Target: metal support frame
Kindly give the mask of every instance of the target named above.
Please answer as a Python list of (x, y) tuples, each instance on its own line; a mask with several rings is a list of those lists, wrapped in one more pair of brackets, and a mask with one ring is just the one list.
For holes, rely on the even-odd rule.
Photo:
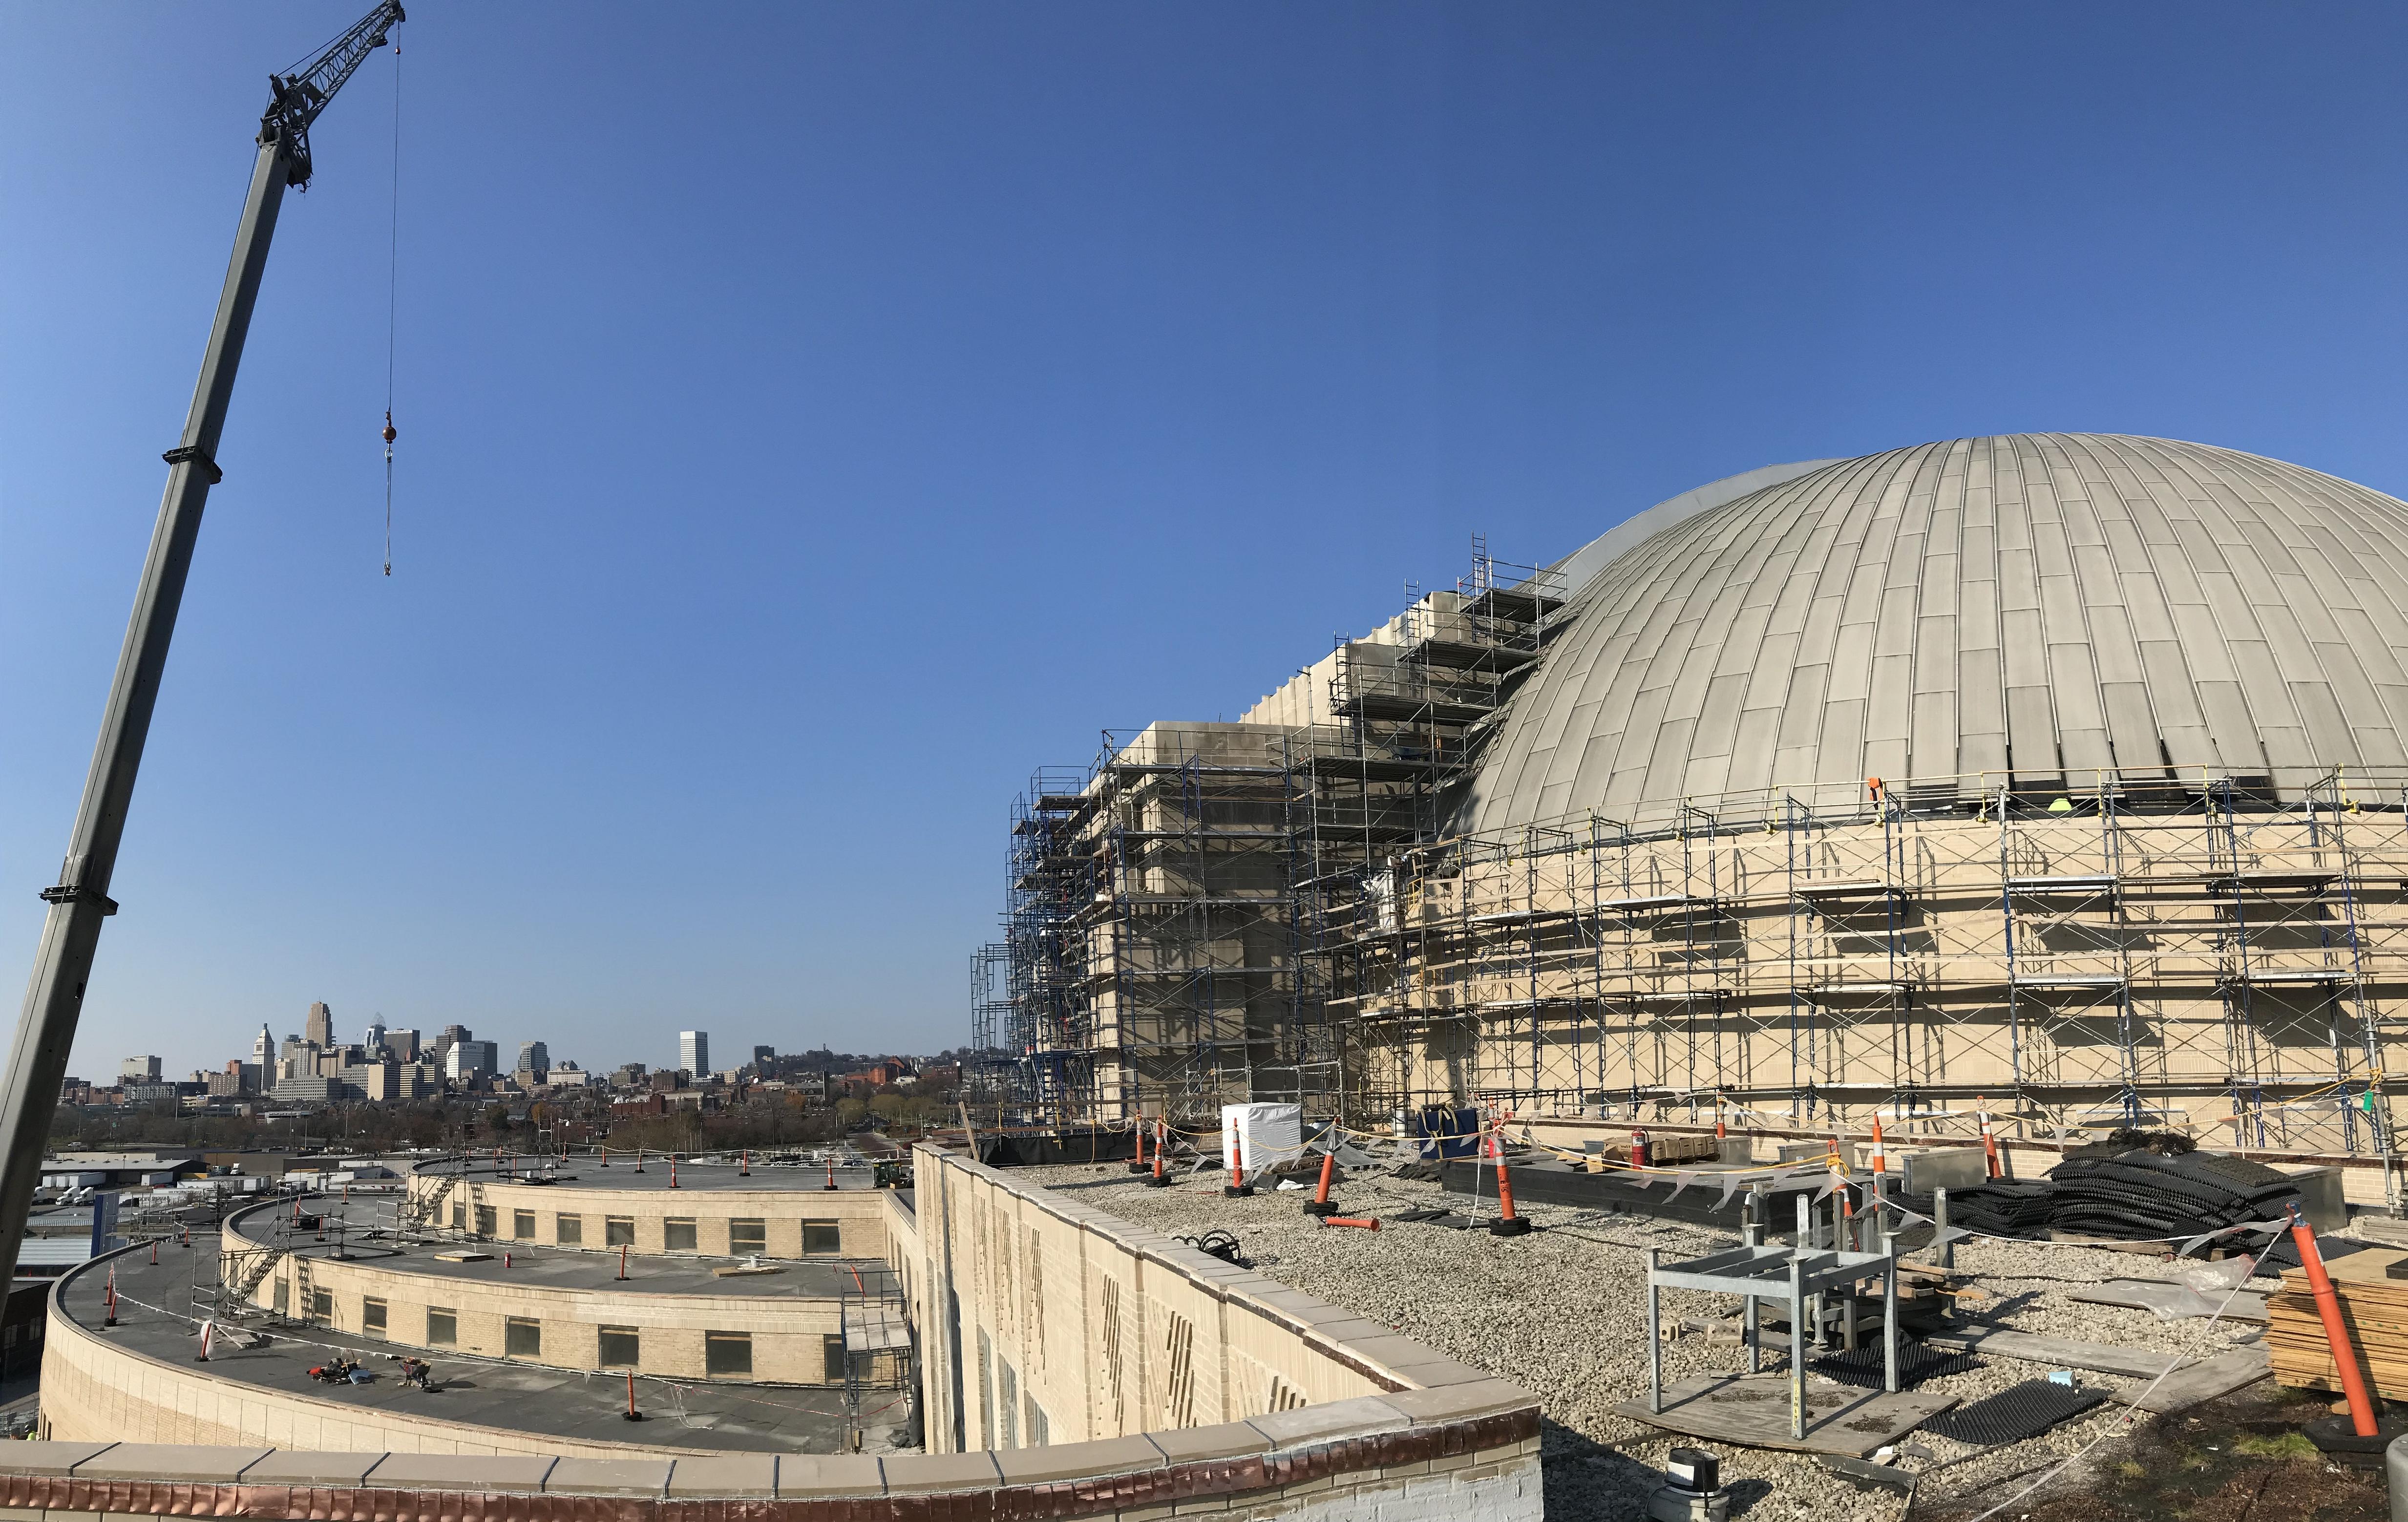
[[(1648, 1249), (1647, 1307), (1650, 1357), (1648, 1399), (1650, 1413), (1662, 1413), (1661, 1289), (1671, 1286), (1745, 1298), (1751, 1372), (1759, 1368), (1756, 1300), (1786, 1300), (1790, 1313), (1790, 1370), (1792, 1392), (1792, 1439), (1805, 1438), (1804, 1367), (1809, 1296), (1838, 1288), (1847, 1297), (1845, 1306), (1853, 1317), (1855, 1284), (1878, 1274), (1884, 1285), (1885, 1391), (1898, 1392), (1897, 1260), (1894, 1237), (1885, 1234), (1882, 1253), (1817, 1249), (1802, 1241), (1794, 1246), (1750, 1243), (1702, 1257), (1668, 1265), (1660, 1262), (1660, 1249)], [(1801, 1195), (1799, 1204), (1802, 1222), (1807, 1203)]]

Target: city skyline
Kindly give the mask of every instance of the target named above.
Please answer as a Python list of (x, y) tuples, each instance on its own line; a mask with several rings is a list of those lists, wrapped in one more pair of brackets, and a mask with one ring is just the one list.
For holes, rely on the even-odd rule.
[[(274, 1018), (262, 1020), (256, 1032), (236, 1048), (191, 1060), (180, 1055), (208, 1040), (198, 1036), (175, 1052), (126, 1052), (91, 1066), (93, 1071), (71, 1069), (72, 1077), (99, 1086), (121, 1076), (124, 1064), (143, 1056), (159, 1065), (152, 1081), (186, 1081), (189, 1074), (222, 1073), (230, 1061), (259, 1062), (263, 1041), (271, 1064), (290, 1042), (308, 1042), (312, 1019), (322, 1010), (333, 1042), (321, 1050), (336, 1050), (355, 1045), (374, 1049), (370, 1032), (389, 1038), (406, 1033), (416, 1038), (416, 1060), (441, 1070), (444, 1061), (439, 1030), (399, 1023), (375, 1012), (358, 1025), (361, 1040), (345, 1039), (346, 1020), (339, 1007), (322, 998), (306, 1004), (296, 1028), (280, 1030)], [(916, 1053), (894, 1051), (854, 1052), (824, 1041), (797, 1046), (749, 1041), (728, 1046), (747, 1055), (730, 1067), (695, 1069), (688, 1066), (686, 1038), (699, 1036), (703, 1058), (708, 1061), (712, 1031), (681, 1027), (668, 1034), (669, 1058), (640, 1055), (591, 1056), (572, 1052), (554, 1053), (557, 1044), (547, 1036), (500, 1037), (484, 1034), (474, 1024), (466, 1024), (469, 1039), (494, 1049), (494, 1070), (506, 1074), (519, 1070), (499, 1060), (505, 1054), (523, 1055), (528, 1047), (539, 1048), (547, 1070), (573, 1070), (601, 1075), (635, 1063), (658, 1073), (684, 1069), (699, 1076), (734, 1071), (757, 1063), (764, 1052), (787, 1058), (817, 1051), (859, 1056), (899, 1055), (926, 1056), (952, 1050), (959, 1041)]]

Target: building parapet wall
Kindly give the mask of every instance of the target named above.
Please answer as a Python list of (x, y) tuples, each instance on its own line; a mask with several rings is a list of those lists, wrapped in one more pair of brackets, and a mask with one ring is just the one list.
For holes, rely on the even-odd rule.
[[(407, 1183), (411, 1213), (433, 1230), (457, 1230), (496, 1242), (604, 1248), (610, 1221), (626, 1221), (633, 1233), (632, 1253), (648, 1256), (684, 1252), (729, 1257), (755, 1250), (769, 1257), (838, 1256), (882, 1257), (888, 1254), (886, 1191), (865, 1189), (770, 1188), (736, 1190), (723, 1185), (670, 1190), (656, 1158), (648, 1175), (662, 1177), (660, 1188), (580, 1188), (574, 1182), (538, 1185), (432, 1171), (413, 1175)], [(759, 1249), (734, 1245), (732, 1221), (760, 1221), (767, 1235)], [(666, 1246), (667, 1223), (674, 1219), (693, 1222), (695, 1244), (690, 1249)], [(566, 1215), (578, 1221), (578, 1241), (561, 1242), (560, 1220)], [(824, 1234), (805, 1232), (808, 1225), (834, 1226), (835, 1245)], [(480, 1211), (490, 1213), (491, 1232), (479, 1231)], [(522, 1214), (531, 1217), (529, 1234), (519, 1232)]]
[(956, 1154), (923, 1142), (914, 1157), (923, 1267), (911, 1277), (923, 1353), (923, 1409), (931, 1450), (1031, 1448), (1288, 1416), (1369, 1399), (1402, 1396), (1442, 1400), (1451, 1389), (1512, 1390), (1486, 1374), (1347, 1311)]

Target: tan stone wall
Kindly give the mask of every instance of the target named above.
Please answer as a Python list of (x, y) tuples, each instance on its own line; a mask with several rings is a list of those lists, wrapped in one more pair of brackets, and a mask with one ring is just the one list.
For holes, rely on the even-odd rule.
[(914, 1156), (922, 1263), (914, 1283), (930, 1450), (1010, 1448), (1221, 1424), (1390, 1391), (1485, 1380), (1486, 1376), (1349, 1313), (1045, 1190), (1023, 1185), (1009, 1174), (924, 1145)]
[[(733, 1256), (729, 1222), (745, 1218), (764, 1222), (767, 1257), (805, 1257), (803, 1224), (832, 1221), (838, 1226), (839, 1246), (831, 1256), (879, 1257), (887, 1255), (885, 1191), (856, 1189), (668, 1190), (665, 1168), (656, 1162), (647, 1168), (646, 1179), (660, 1178), (660, 1190), (580, 1189), (572, 1185), (533, 1185), (480, 1178), (453, 1182), (442, 1173), (415, 1175), (407, 1182), (411, 1204), (421, 1210), (440, 1192), (444, 1198), (430, 1227), (450, 1230), (455, 1217), (473, 1234), (480, 1206), (493, 1211), (494, 1240), (558, 1245), (558, 1218), (566, 1213), (581, 1222), (580, 1246), (591, 1251), (605, 1248), (606, 1224), (611, 1217), (628, 1220), (634, 1232), (633, 1254), (666, 1255), (666, 1223), (676, 1218), (695, 1223), (695, 1254)], [(531, 1234), (520, 1234), (518, 1216), (522, 1212), (533, 1214)]]
[[(2200, 812), (2119, 813), (2111, 826), (2086, 807), (2066, 816), (1935, 814), (1830, 826), (1698, 827), (1690, 837), (1623, 842), (1611, 824), (1543, 830), (1428, 854), (1363, 908), (1361, 952), (1335, 1009), (1352, 1023), (1365, 1115), (1396, 1102), (1509, 1098), (1522, 1114), (1572, 1113), (1584, 1095), (1694, 1098), (1710, 1111), (1715, 1093), (1770, 1117), (1812, 1088), (1819, 1110), (1857, 1119), (1910, 1092), (1949, 1113), (1935, 1134), (1971, 1135), (1977, 1095), (2054, 1123), (2113, 1111), (2124, 1086), (2221, 1144), (2326, 1153), (2371, 1151), (2372, 1131), (2312, 1090), (2408, 1070), (2408, 1041), (2392, 1012), (2408, 988), (2408, 829), (2398, 813), (2239, 815), (2229, 829)], [(2006, 891), (2009, 880), (2115, 878), (2116, 893)], [(2076, 985), (2081, 979), (2124, 979), (2130, 1001)], [(1889, 885), (1897, 896), (1831, 889), (1846, 883)], [(2014, 903), (2012, 988), (2007, 903)]]

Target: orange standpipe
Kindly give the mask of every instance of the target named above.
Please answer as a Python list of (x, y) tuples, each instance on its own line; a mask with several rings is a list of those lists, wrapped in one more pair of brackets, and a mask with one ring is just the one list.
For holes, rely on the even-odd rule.
[(1380, 1229), (1380, 1221), (1376, 1218), (1361, 1218), (1336, 1216), (1321, 1217), (1321, 1223), (1324, 1227), (1362, 1228), (1376, 1231)]
[(2317, 1248), (2313, 1230), (2295, 1206), (2291, 1207), (2292, 1235), (2334, 1358), (2356, 1436), (2370, 1439), (2379, 1432), (2373, 1406), (2359, 1366), (2357, 1351), (2343, 1316), (2336, 1293)]

